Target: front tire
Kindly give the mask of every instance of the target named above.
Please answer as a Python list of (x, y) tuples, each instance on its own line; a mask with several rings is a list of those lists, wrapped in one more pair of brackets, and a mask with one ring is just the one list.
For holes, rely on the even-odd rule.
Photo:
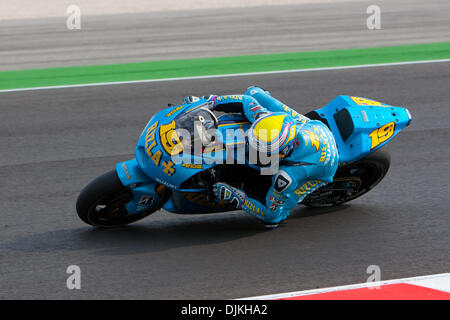
[(113, 170), (96, 178), (83, 189), (77, 199), (76, 208), (79, 218), (87, 224), (98, 227), (115, 227), (125, 225), (140, 220), (155, 211), (131, 214), (125, 210), (125, 206), (132, 198), (132, 192), (127, 188), (123, 186), (115, 170)]

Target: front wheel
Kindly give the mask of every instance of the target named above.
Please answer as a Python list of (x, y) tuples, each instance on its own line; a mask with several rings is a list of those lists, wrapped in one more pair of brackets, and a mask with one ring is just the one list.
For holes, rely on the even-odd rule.
[(123, 186), (115, 170), (112, 170), (95, 179), (83, 189), (77, 199), (76, 208), (78, 215), (82, 221), (93, 226), (102, 227), (114, 227), (128, 224), (140, 220), (155, 211), (145, 212), (137, 214), (130, 214), (125, 210), (125, 206), (132, 198), (132, 192), (127, 188)]
[(390, 165), (390, 156), (387, 151), (377, 150), (364, 158), (339, 168), (336, 173), (333, 182), (317, 190), (304, 199), (302, 204), (313, 207), (322, 207), (339, 205), (357, 198), (368, 192), (378, 184), (385, 177)]

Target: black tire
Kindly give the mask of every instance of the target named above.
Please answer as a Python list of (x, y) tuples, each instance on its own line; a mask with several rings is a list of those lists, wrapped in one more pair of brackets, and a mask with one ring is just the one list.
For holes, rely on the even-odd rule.
[(336, 206), (355, 199), (363, 195), (375, 187), (386, 175), (390, 166), (390, 156), (388, 152), (380, 149), (362, 159), (339, 168), (335, 175), (333, 182), (317, 190), (304, 199), (302, 203), (308, 206), (315, 207)]
[(129, 214), (125, 209), (125, 204), (131, 200), (132, 194), (130, 190), (123, 186), (114, 169), (96, 178), (83, 189), (78, 197), (76, 205), (77, 213), (81, 220), (90, 225), (98, 227), (115, 227), (125, 225), (139, 220), (147, 216), (155, 211), (145, 212), (137, 214)]

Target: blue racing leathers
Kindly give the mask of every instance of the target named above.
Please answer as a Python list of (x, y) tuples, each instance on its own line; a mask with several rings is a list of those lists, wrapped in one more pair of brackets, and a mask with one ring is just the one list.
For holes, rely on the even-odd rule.
[(293, 151), (289, 156), (280, 161), (278, 172), (272, 176), (272, 184), (265, 197), (264, 201), (258, 200), (248, 196), (242, 191), (222, 183), (217, 184), (215, 190), (217, 199), (233, 201), (237, 203), (237, 207), (258, 218), (267, 224), (276, 224), (288, 217), (292, 209), (307, 196), (319, 188), (331, 182), (338, 167), (338, 152), (334, 138), (328, 127), (322, 122), (315, 120), (311, 120), (275, 99), (266, 91), (257, 87), (249, 87), (244, 95), (214, 96), (214, 110), (226, 112), (240, 112), (252, 123), (263, 114), (269, 114), (273, 112), (284, 112), (296, 119), (296, 134)]

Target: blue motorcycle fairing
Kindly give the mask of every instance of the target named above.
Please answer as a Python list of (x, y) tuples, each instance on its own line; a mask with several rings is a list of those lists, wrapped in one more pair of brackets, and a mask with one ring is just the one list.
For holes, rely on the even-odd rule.
[[(384, 146), (403, 129), (411, 123), (411, 116), (407, 108), (396, 107), (380, 102), (359, 97), (340, 95), (334, 99), (324, 107), (314, 111), (322, 118), (326, 120), (326, 122), (333, 134), (339, 151), (339, 164), (341, 165), (358, 160), (366, 156), (370, 153)], [(263, 106), (272, 110), (286, 110), (286, 106), (280, 101), (272, 97), (269, 92), (257, 87), (251, 87), (247, 89), (246, 94), (251, 95)], [(288, 108), (292, 112), (294, 117), (296, 112)]]
[[(184, 153), (179, 157), (172, 155), (168, 152), (173, 151), (173, 142), (167, 140), (168, 133), (175, 129), (175, 119), (181, 112), (185, 113), (191, 109), (204, 106), (206, 102), (205, 98), (193, 103), (185, 105), (172, 107), (172, 110), (164, 110), (153, 116), (142, 133), (137, 144), (136, 151), (136, 156), (137, 162), (144, 173), (151, 177), (156, 181), (172, 189), (177, 190), (181, 189), (181, 184), (199, 172), (217, 165), (217, 160), (226, 159), (226, 148), (211, 148), (210, 151), (206, 151), (199, 155)], [(247, 120), (238, 121), (243, 118), (231, 115), (227, 115), (219, 118), (217, 134), (218, 140), (217, 145), (225, 147), (229, 145), (240, 144), (246, 143), (242, 135), (235, 135), (231, 137), (226, 137), (227, 129), (233, 129), (228, 132), (234, 132), (237, 127), (241, 128), (245, 131), (250, 124)]]
[(167, 139), (168, 135), (175, 129), (175, 119), (178, 115), (196, 107), (199, 107), (205, 104), (206, 100), (202, 99), (194, 103), (176, 106), (163, 110), (152, 117), (143, 131), (138, 141), (135, 153), (138, 164), (144, 173), (158, 182), (174, 190), (180, 189), (182, 183), (199, 172), (215, 165), (209, 165), (203, 162), (201, 157), (191, 155), (188, 163), (193, 165), (185, 164), (184, 168), (181, 163), (175, 163), (172, 156), (168, 152), (172, 151), (170, 148), (174, 147), (173, 142)]
[(137, 162), (135, 158), (127, 161), (116, 164), (116, 171), (121, 182), (124, 186), (129, 187), (133, 185), (137, 185), (144, 184), (149, 182), (149, 177), (142, 171)]
[[(155, 191), (156, 184), (161, 184), (173, 190), (173, 196), (162, 207), (169, 212), (187, 213), (191, 212), (204, 213), (223, 211), (223, 208), (212, 208), (213, 203), (206, 200), (206, 193), (204, 188), (194, 189), (181, 188), (182, 183), (201, 171), (216, 166), (215, 159), (223, 159), (224, 164), (227, 156), (227, 147), (232, 146), (234, 150), (235, 145), (245, 145), (244, 135), (239, 134), (227, 137), (227, 129), (234, 133), (239, 127), (244, 131), (251, 125), (242, 115), (234, 114), (226, 114), (219, 117), (217, 136), (223, 147), (214, 149), (210, 152), (204, 152), (201, 156), (187, 155), (189, 161), (178, 163), (167, 151), (167, 147), (170, 147), (170, 141), (165, 148), (161, 145), (165, 128), (174, 129), (173, 123), (177, 116), (195, 108), (204, 106), (207, 101), (202, 99), (194, 103), (176, 106), (163, 110), (152, 117), (142, 132), (136, 147), (135, 159), (122, 163), (117, 164), (116, 170), (123, 184), (130, 187), (133, 193), (133, 199), (127, 206), (127, 210), (131, 213), (141, 213), (139, 203), (144, 197), (154, 197), (155, 206), (160, 204), (160, 198)], [(179, 160), (187, 160), (183, 155)]]
[(411, 116), (409, 112), (406, 108), (396, 107), (372, 100), (364, 98), (341, 95), (337, 97), (325, 106), (315, 111), (321, 118), (325, 119), (334, 136), (339, 152), (339, 164), (343, 165), (363, 158), (372, 152), (384, 146), (403, 129), (411, 123)]
[(133, 195), (132, 200), (128, 202), (125, 208), (131, 214), (141, 213), (145, 211), (155, 210), (157, 208), (161, 206), (161, 197), (157, 194), (156, 189), (157, 183), (146, 175), (140, 168), (135, 159), (116, 164), (116, 172), (122, 184), (130, 189)]

